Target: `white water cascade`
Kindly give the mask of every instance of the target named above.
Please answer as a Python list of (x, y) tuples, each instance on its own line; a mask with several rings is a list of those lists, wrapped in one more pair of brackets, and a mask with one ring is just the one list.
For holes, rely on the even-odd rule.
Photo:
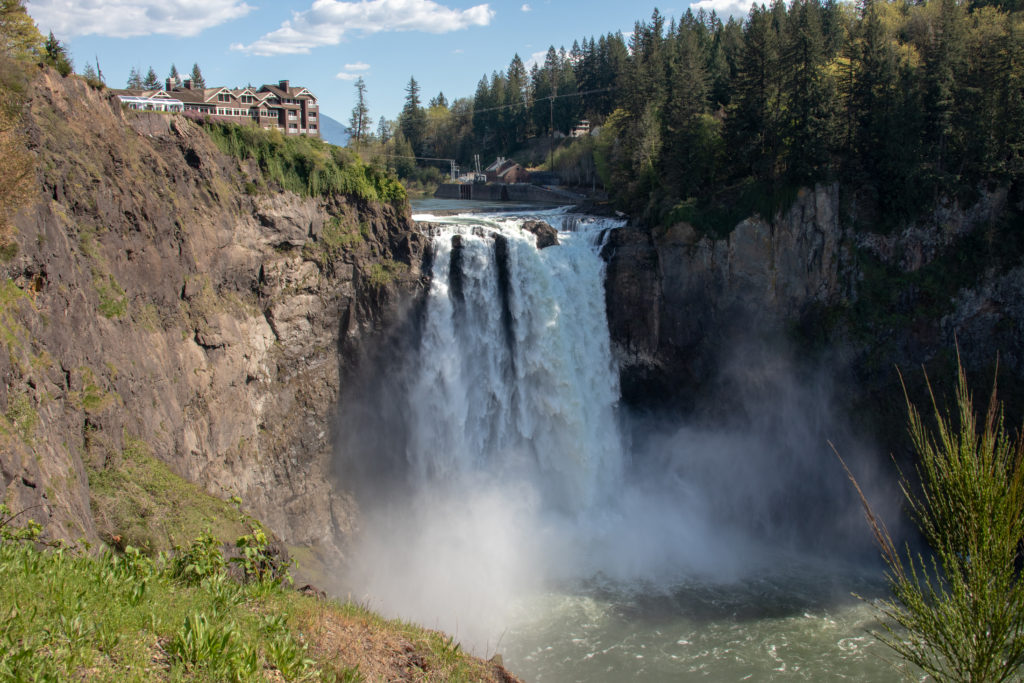
[[(603, 262), (594, 248), (594, 239), (610, 226), (594, 221), (577, 233), (560, 233), (560, 245), (538, 251), (533, 234), (520, 230), (521, 218), (493, 218), (443, 224), (435, 230), (433, 275), (419, 357), (419, 370), (411, 391), (409, 461), (419, 480), (448, 481), (468, 476), (535, 483), (545, 504), (571, 513), (586, 510), (614, 491), (621, 475), (623, 452), (615, 411), (619, 395), (617, 373), (612, 361), (604, 305)], [(559, 213), (548, 216), (557, 225), (567, 218)], [(572, 218), (573, 227), (580, 228), (579, 219)]]

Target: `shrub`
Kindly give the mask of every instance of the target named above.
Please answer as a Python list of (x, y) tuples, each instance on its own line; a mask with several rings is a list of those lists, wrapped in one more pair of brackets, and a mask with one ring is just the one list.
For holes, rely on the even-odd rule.
[(887, 566), (892, 598), (876, 603), (883, 617), (884, 633), (875, 634), (882, 642), (937, 681), (998, 682), (1017, 678), (1024, 663), (1024, 592), (1020, 552), (1024, 538), (1024, 469), (1021, 440), (1009, 437), (994, 387), (984, 421), (979, 426), (962, 366), (958, 372), (955, 419), (940, 408), (930, 390), (935, 426), (930, 429), (908, 397), (909, 430), (918, 458), (919, 489), (901, 477), (901, 487), (913, 519), (931, 550), (929, 557), (897, 549), (883, 522), (876, 517), (861, 492), (866, 514)]
[(170, 568), (171, 577), (187, 584), (194, 585), (223, 573), (227, 564), (221, 551), (221, 542), (207, 531), (200, 534), (186, 549), (178, 546)]

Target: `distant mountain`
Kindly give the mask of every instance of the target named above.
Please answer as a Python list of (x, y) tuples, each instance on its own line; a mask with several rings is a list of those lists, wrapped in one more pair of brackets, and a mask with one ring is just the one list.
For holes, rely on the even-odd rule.
[(348, 128), (336, 120), (322, 113), (320, 114), (321, 121), (321, 138), (325, 141), (331, 144), (344, 147), (347, 143), (350, 137), (350, 132)]

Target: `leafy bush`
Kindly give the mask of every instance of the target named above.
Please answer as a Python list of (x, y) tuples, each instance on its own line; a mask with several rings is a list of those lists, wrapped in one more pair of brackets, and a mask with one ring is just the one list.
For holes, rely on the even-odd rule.
[(272, 548), (265, 530), (259, 522), (241, 510), (241, 499), (236, 496), (231, 499), (240, 512), (242, 521), (249, 532), (237, 538), (235, 545), (241, 555), (230, 559), (231, 563), (237, 565), (242, 571), (244, 580), (261, 584), (279, 584), (283, 581), (290, 584), (292, 580), (288, 572), (293, 563), (289, 560), (284, 561)]
[(223, 573), (227, 564), (221, 551), (221, 542), (207, 531), (200, 534), (186, 549), (178, 546), (170, 568), (170, 576), (187, 584), (194, 585)]
[(984, 422), (979, 425), (962, 366), (958, 372), (955, 418), (940, 409), (933, 393), (931, 399), (935, 426), (930, 429), (908, 397), (909, 429), (918, 458), (919, 488), (903, 477), (901, 487), (915, 523), (932, 551), (929, 557), (897, 549), (888, 532), (861, 494), (866, 514), (888, 568), (887, 577), (894, 597), (878, 603), (886, 631), (875, 637), (937, 681), (982, 683), (1018, 680), (1024, 663), (1024, 589), (1020, 551), (1024, 542), (1024, 442), (1010, 437), (1004, 425), (1002, 410), (993, 390)]

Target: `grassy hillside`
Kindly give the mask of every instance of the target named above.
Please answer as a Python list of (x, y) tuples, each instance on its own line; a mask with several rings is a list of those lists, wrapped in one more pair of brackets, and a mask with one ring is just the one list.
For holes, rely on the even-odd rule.
[(19, 517), (0, 505), (0, 681), (59, 681), (83, 678), (100, 681), (353, 681), (376, 680), (466, 681), (515, 681), (501, 667), (467, 656), (452, 638), (400, 621), (385, 620), (356, 604), (326, 601), (314, 591), (293, 591), (287, 576), (288, 563), (275, 557), (261, 525), (243, 516), (239, 519), (248, 531), (237, 539), (231, 559), (226, 559), (219, 540), (205, 531), (186, 546), (150, 557), (132, 546), (93, 554), (63, 546), (37, 547), (39, 525), (16, 527)]

